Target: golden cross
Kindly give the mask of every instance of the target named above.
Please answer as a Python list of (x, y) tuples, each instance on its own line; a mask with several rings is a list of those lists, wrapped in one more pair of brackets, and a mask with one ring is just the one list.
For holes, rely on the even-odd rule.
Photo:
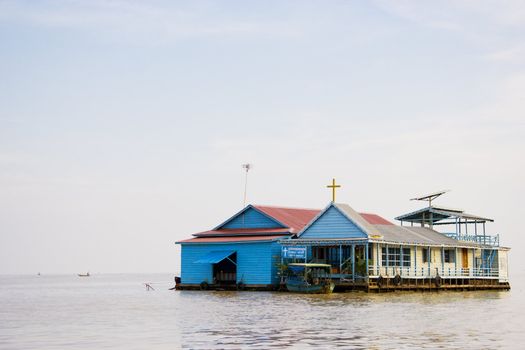
[(340, 185), (336, 185), (336, 183), (335, 178), (334, 178), (331, 185), (327, 185), (327, 188), (331, 188), (332, 190), (332, 202), (335, 202), (336, 194), (336, 188), (340, 188), (342, 186)]

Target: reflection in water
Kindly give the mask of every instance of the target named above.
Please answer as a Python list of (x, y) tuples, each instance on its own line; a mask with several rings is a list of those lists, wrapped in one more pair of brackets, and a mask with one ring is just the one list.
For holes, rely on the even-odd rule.
[[(95, 275), (87, 279), (79, 279), (74, 276), (0, 276), (0, 349), (91, 349), (96, 348), (157, 349), (189, 348), (194, 349), (287, 348), (312, 349), (335, 348), (379, 349), (420, 348), (461, 348), (465, 349), (496, 348), (515, 348), (521, 344), (521, 326), (525, 320), (521, 312), (523, 289), (518, 287), (509, 292), (495, 291), (457, 292), (414, 292), (371, 294), (361, 292), (326, 295), (308, 295), (264, 292), (170, 291), (172, 278), (168, 275)], [(157, 281), (154, 285), (156, 291), (146, 292), (143, 283)]]
[[(493, 348), (503, 346), (508, 340), (501, 333), (502, 326), (492, 328), (486, 323), (481, 325), (480, 318), (486, 319), (487, 313), (498, 313), (496, 302), (506, 299), (511, 293), (498, 291), (464, 292), (432, 292), (428, 293), (412, 292), (378, 294), (352, 293), (325, 295), (306, 295), (279, 293), (219, 292), (185, 292), (180, 293), (181, 298), (193, 302), (197, 299), (217, 309), (217, 304), (221, 306), (214, 316), (203, 323), (190, 321), (184, 325), (192, 328), (184, 331), (184, 342), (193, 348), (209, 347), (208, 339), (215, 339), (218, 348), (237, 348), (242, 345), (258, 348), (279, 347), (311, 347), (394, 348), (410, 347), (423, 348), (456, 347), (476, 349), (486, 347)], [(197, 317), (202, 321), (202, 313)], [(232, 297), (236, 302), (231, 305)]]

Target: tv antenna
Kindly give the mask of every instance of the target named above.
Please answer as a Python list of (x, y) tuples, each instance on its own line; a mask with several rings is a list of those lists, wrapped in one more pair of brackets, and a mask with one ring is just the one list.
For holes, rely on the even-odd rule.
[(432, 205), (432, 200), (433, 200), (446, 193), (450, 191), (451, 190), (445, 190), (441, 191), (433, 193), (418, 197), (410, 199), (410, 200), (427, 201), (429, 202), (429, 207), (433, 206)]
[(247, 192), (247, 188), (248, 174), (249, 170), (253, 168), (253, 164), (245, 163), (247, 164), (242, 164), (242, 168), (245, 169), (245, 183), (244, 192), (243, 203), (243, 207), (247, 206), (246, 205)]

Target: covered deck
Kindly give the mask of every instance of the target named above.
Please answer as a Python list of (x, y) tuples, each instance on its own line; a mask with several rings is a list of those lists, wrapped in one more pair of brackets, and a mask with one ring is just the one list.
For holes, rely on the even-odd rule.
[(395, 218), (403, 226), (408, 223), (413, 227), (414, 224), (433, 229), (436, 226), (442, 226), (449, 229), (449, 232), (444, 232), (445, 235), (456, 240), (464, 242), (470, 242), (484, 245), (488, 245), (496, 247), (499, 246), (499, 234), (489, 236), (486, 232), (486, 222), (492, 222), (495, 220), (488, 218), (466, 213), (462, 210), (442, 207), (430, 206), (413, 212), (399, 216)]
[[(389, 242), (371, 239), (328, 239), (316, 240), (292, 239), (281, 241), (282, 247), (304, 247), (306, 252), (304, 257), (288, 259), (283, 258), (281, 263), (305, 262), (310, 263), (321, 263), (331, 265), (331, 274), (338, 291), (349, 290), (360, 290), (433, 289), (509, 289), (507, 271), (491, 261), (498, 259), (498, 249), (471, 244), (444, 245)], [(426, 249), (439, 259), (435, 260), (421, 257)], [(445, 240), (455, 241), (433, 230), (433, 234)], [(475, 266), (477, 255), (481, 260)], [(416, 231), (430, 231), (422, 228)], [(465, 259), (470, 259), (470, 263), (465, 263)], [(459, 257), (466, 253), (465, 258)], [(404, 232), (408, 228), (401, 228)], [(503, 252), (506, 248), (500, 248)]]
[(296, 258), (287, 258), (282, 254), (282, 263), (294, 263), (300, 261), (310, 263), (318, 263), (331, 265), (331, 277), (338, 283), (348, 283), (363, 282), (367, 281), (370, 261), (370, 246), (368, 240), (364, 239), (346, 239), (342, 240), (334, 239), (308, 240), (302, 239), (289, 239), (280, 242), (283, 247), (304, 247), (306, 253), (304, 257)]

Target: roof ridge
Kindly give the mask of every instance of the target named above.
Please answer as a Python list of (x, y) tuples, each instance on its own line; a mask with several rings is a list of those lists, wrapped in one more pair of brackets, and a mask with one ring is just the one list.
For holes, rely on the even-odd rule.
[(252, 204), (252, 206), (257, 208), (262, 207), (273, 208), (298, 210), (306, 210), (319, 211), (323, 209), (313, 208), (296, 207), (284, 206), (272, 205), (256, 204)]

